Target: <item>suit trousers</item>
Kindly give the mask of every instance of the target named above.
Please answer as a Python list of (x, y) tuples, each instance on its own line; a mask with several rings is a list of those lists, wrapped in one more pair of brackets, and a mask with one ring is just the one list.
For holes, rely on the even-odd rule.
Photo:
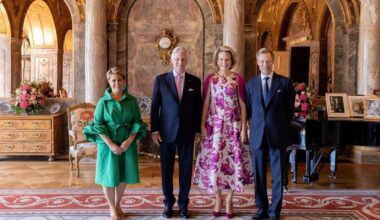
[(194, 143), (186, 143), (178, 137), (175, 143), (161, 143), (160, 148), (161, 171), (162, 181), (162, 186), (164, 197), (164, 205), (168, 207), (172, 207), (175, 202), (175, 197), (173, 193), (173, 174), (175, 162), (175, 156), (177, 149), (178, 151), (179, 175), (179, 186), (178, 205), (180, 209), (187, 209), (189, 201), (189, 195), (191, 184), (192, 169), (193, 159), (193, 155)]
[[(268, 143), (265, 134), (259, 149), (251, 149), (252, 155), (253, 166), (255, 181), (255, 196), (256, 206), (258, 210), (258, 215), (265, 215), (267, 214), (271, 217), (275, 217), (280, 216), (281, 209), (282, 203), (283, 191), (284, 173), (286, 154), (286, 148), (270, 147)], [(272, 182), (272, 198), (271, 205), (269, 206), (267, 190), (267, 159), (269, 158), (271, 172)]]

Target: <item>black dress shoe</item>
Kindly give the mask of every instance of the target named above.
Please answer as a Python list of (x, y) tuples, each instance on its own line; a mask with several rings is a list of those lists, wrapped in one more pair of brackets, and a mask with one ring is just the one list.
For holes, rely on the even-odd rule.
[(167, 218), (171, 218), (173, 215), (173, 211), (172, 207), (165, 206), (163, 213), (163, 217)]
[(189, 214), (188, 209), (180, 209), (179, 217), (182, 219), (188, 219), (189, 218)]
[(264, 220), (269, 219), (269, 216), (267, 214), (263, 214), (261, 215), (257, 214), (250, 219), (252, 220)]

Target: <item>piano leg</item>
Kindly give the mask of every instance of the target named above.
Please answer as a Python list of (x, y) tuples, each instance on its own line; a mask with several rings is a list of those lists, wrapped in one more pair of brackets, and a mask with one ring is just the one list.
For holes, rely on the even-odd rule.
[(291, 150), (289, 158), (289, 160), (291, 167), (291, 174), (292, 182), (295, 183), (297, 182), (296, 177), (297, 179), (297, 164), (296, 160), (297, 154), (297, 150)]
[(319, 179), (319, 175), (317, 170), (316, 167), (318, 164), (318, 154), (317, 150), (306, 150), (306, 154), (305, 165), (306, 166), (305, 170), (305, 174), (303, 178), (303, 182), (306, 183), (310, 183), (314, 181)]
[(303, 178), (303, 182), (305, 183), (309, 183), (311, 182), (310, 175), (310, 150), (306, 150), (305, 155), (305, 174)]
[(336, 170), (336, 151), (337, 147), (335, 146), (331, 146), (330, 149), (330, 174), (329, 178), (335, 179), (337, 177), (335, 176)]

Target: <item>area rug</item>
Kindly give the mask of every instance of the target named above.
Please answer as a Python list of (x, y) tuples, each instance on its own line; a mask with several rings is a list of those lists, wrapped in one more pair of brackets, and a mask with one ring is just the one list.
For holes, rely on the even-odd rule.
[[(60, 189), (50, 190), (0, 190), (0, 220), (38, 220), (42, 219), (57, 220), (72, 220), (76, 219), (85, 220), (99, 220), (108, 219), (109, 213), (107, 203), (100, 189)], [(282, 219), (363, 219), (365, 220), (380, 219), (380, 191), (344, 190), (293, 190), (284, 194)], [(161, 219), (162, 205), (163, 198), (159, 189), (128, 189), (125, 194), (122, 200), (122, 208), (127, 214), (129, 219)], [(214, 200), (213, 196), (202, 191), (192, 189), (189, 208), (193, 219), (214, 219), (211, 215), (211, 211), (214, 205)], [(256, 211), (254, 201), (254, 194), (248, 192), (243, 194), (236, 194), (234, 198), (235, 215), (234, 219), (249, 219)], [(217, 218), (224, 219), (224, 216)]]

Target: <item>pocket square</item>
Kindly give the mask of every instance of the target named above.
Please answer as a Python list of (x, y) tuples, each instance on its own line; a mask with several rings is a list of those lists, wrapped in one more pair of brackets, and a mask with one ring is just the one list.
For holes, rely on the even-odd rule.
[(193, 88), (189, 88), (188, 91), (191, 92), (195, 90)]
[(284, 91), (282, 90), (277, 90), (277, 93), (282, 92)]

